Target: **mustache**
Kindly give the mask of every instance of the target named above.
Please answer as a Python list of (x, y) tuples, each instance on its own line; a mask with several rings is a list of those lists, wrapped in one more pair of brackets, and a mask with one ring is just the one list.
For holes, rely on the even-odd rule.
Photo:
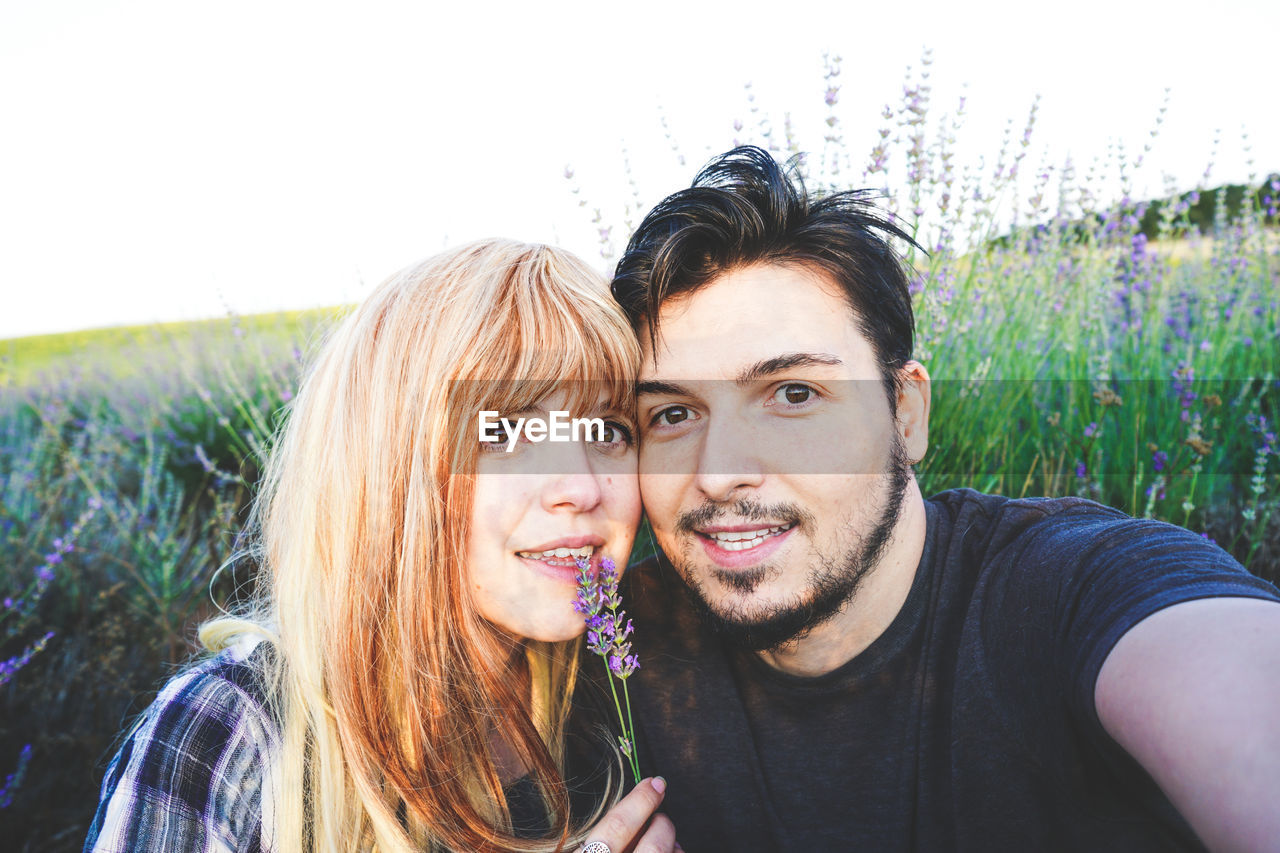
[(787, 503), (768, 504), (747, 499), (737, 499), (723, 502), (704, 501), (701, 505), (678, 514), (674, 526), (677, 533), (694, 534), (700, 528), (729, 517), (739, 521), (756, 521), (774, 524), (795, 524), (802, 527), (811, 527), (814, 520), (812, 514), (795, 504)]

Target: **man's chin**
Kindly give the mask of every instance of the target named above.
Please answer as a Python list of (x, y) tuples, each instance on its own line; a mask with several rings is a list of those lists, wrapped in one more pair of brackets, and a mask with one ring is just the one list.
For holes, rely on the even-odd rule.
[(826, 607), (811, 598), (803, 601), (785, 601), (767, 600), (761, 595), (743, 594), (735, 583), (714, 601), (709, 601), (702, 585), (686, 584), (687, 595), (703, 623), (718, 636), (731, 645), (753, 652), (771, 651), (802, 638), (815, 628), (835, 615), (843, 601), (837, 602), (834, 607)]
[[(778, 570), (765, 564), (742, 569), (728, 570), (713, 567), (709, 572), (711, 585), (725, 593), (724, 597), (739, 600), (742, 607), (759, 611), (764, 609), (758, 601), (762, 596), (756, 594), (761, 585), (780, 574)], [(727, 603), (727, 607), (736, 606)]]

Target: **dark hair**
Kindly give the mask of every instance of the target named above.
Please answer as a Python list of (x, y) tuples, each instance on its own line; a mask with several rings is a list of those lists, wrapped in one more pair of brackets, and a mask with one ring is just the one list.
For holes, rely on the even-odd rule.
[(798, 173), (796, 156), (783, 168), (763, 149), (744, 145), (715, 158), (699, 172), (690, 188), (670, 195), (649, 212), (631, 238), (615, 272), (611, 291), (636, 329), (646, 321), (652, 350), (658, 349), (658, 312), (665, 299), (693, 292), (735, 268), (761, 263), (808, 267), (825, 273), (842, 288), (861, 333), (871, 342), (892, 407), (899, 387), (899, 371), (911, 357), (914, 340), (914, 320), (906, 265), (888, 240), (895, 237), (919, 249), (919, 245), (877, 211), (869, 191), (857, 190), (810, 198)]

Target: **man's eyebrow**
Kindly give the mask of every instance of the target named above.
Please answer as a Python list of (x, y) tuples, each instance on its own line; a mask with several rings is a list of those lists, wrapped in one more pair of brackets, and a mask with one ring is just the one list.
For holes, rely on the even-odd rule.
[(666, 381), (650, 380), (636, 383), (635, 392), (637, 397), (644, 395), (658, 395), (691, 396), (689, 389), (677, 384)]
[(839, 365), (844, 363), (840, 358), (832, 354), (798, 352), (784, 354), (759, 361), (741, 371), (735, 381), (741, 386), (796, 367), (819, 365)]

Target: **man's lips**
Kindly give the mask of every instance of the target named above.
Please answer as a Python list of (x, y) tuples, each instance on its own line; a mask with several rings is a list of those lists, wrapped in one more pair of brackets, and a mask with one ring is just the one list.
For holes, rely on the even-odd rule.
[(751, 522), (729, 525), (706, 525), (695, 528), (694, 532), (699, 535), (732, 539), (742, 539), (741, 535), (754, 532), (773, 531), (794, 527), (797, 522)]
[(694, 531), (705, 551), (714, 563), (723, 568), (741, 568), (753, 565), (773, 554), (789, 536), (797, 522), (788, 522), (771, 525), (756, 523), (708, 526)]

